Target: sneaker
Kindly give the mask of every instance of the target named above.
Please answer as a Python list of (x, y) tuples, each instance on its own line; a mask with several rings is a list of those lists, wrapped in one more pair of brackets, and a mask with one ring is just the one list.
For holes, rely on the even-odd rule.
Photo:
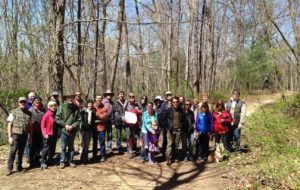
[(8, 176), (10, 176), (12, 174), (12, 170), (11, 169), (7, 169), (7, 171), (5, 175)]
[(65, 167), (65, 164), (64, 163), (60, 163), (60, 164), (59, 168), (62, 169), (66, 168)]
[(171, 159), (167, 159), (167, 165), (171, 165), (172, 163)]
[(100, 160), (100, 162), (105, 162), (105, 157), (103, 155)]
[(72, 162), (69, 163), (70, 167), (75, 168), (76, 168), (76, 164)]
[(41, 169), (47, 169), (49, 167), (45, 164), (41, 164)]
[(129, 153), (129, 158), (132, 159), (133, 159), (134, 156), (133, 153)]

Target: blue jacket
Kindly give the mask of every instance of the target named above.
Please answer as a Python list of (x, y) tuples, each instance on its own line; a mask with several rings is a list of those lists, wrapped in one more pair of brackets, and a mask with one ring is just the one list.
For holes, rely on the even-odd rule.
[(150, 117), (148, 113), (148, 111), (145, 111), (142, 116), (142, 133), (152, 132), (150, 131), (152, 131), (151, 124), (151, 123), (154, 119), (157, 123), (158, 122), (157, 115), (157, 113), (154, 113), (154, 115)]
[(212, 132), (213, 130), (213, 117), (211, 113), (212, 112), (209, 112), (205, 115), (204, 116), (202, 112), (198, 112), (196, 119), (196, 131), (199, 132), (203, 133)]

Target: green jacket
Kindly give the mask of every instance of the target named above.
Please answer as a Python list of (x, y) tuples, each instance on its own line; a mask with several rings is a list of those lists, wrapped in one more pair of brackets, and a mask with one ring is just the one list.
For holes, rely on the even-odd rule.
[[(55, 120), (58, 124), (59, 126), (62, 130), (62, 132), (68, 135), (75, 135), (80, 126), (81, 121), (81, 117), (79, 108), (75, 105), (73, 104), (65, 103), (61, 105), (60, 105), (57, 111), (55, 116)], [(69, 125), (72, 126), (72, 131), (70, 132), (67, 131), (65, 127), (65, 125)]]

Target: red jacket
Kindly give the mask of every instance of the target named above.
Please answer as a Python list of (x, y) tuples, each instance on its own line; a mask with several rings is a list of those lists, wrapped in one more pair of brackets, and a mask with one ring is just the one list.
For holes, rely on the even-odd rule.
[(97, 131), (101, 131), (105, 130), (106, 126), (105, 127), (106, 119), (107, 119), (109, 115), (108, 113), (110, 106), (109, 102), (108, 104), (106, 104), (101, 108), (96, 108), (96, 119), (100, 120), (100, 122), (96, 124), (96, 129)]
[[(221, 112), (213, 112), (213, 123), (214, 133), (219, 134), (226, 134), (228, 132), (228, 128), (231, 122), (232, 122), (232, 118), (230, 113), (224, 110), (224, 111), (220, 113)], [(223, 122), (221, 121), (223, 118)]]
[(41, 121), (41, 131), (43, 136), (47, 135), (52, 136), (53, 134), (54, 117), (53, 112), (50, 110), (48, 110), (43, 116), (42, 120)]

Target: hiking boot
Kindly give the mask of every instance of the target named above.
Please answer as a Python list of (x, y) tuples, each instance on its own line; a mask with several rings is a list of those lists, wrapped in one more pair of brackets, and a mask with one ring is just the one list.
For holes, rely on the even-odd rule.
[(5, 175), (8, 176), (10, 176), (12, 174), (12, 170), (11, 169), (7, 169), (7, 171)]
[(76, 164), (72, 162), (71, 161), (69, 165), (71, 166), (69, 167), (76, 168)]
[(62, 169), (66, 168), (65, 167), (65, 164), (64, 163), (60, 163), (60, 164), (59, 168)]
[(100, 160), (100, 162), (105, 162), (105, 157), (103, 155)]
[(24, 168), (22, 166), (18, 166), (16, 170), (18, 172), (24, 171), (23, 170)]

